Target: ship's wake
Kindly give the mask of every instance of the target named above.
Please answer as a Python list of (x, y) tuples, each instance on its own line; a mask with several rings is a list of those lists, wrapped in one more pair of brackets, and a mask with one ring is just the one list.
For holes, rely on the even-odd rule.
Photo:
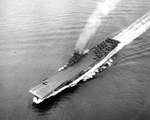
[(140, 18), (134, 23), (126, 29), (124, 30), (119, 34), (112, 39), (114, 39), (119, 41), (125, 45), (130, 43), (131, 42), (139, 36), (150, 28), (150, 12), (147, 12), (144, 16)]
[(76, 43), (75, 50), (75, 51), (83, 53), (82, 52), (85, 50), (90, 38), (94, 35), (96, 31), (101, 24), (102, 22), (102, 18), (107, 16), (110, 12), (114, 10), (116, 6), (119, 2), (121, 0), (105, 0), (102, 2), (98, 3), (98, 4), (95, 11), (93, 13), (89, 18), (87, 21), (87, 23), (84, 28)]

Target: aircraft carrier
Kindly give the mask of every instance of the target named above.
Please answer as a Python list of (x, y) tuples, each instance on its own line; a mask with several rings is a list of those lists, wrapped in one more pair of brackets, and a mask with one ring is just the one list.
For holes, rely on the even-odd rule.
[(94, 47), (89, 50), (85, 50), (83, 53), (74, 52), (71, 57), (68, 61), (66, 65), (59, 69), (58, 70), (59, 72), (53, 76), (49, 77), (48, 79), (43, 81), (38, 85), (30, 90), (30, 91), (34, 96), (33, 100), (36, 104), (40, 103), (46, 99), (57, 94), (67, 88), (72, 87), (76, 85), (81, 81), (85, 81), (94, 77), (101, 72), (112, 65), (115, 58), (115, 54), (126, 45), (133, 41), (135, 39), (148, 29), (149, 29), (150, 25), (150, 12), (148, 12), (134, 23), (113, 38), (108, 38)]

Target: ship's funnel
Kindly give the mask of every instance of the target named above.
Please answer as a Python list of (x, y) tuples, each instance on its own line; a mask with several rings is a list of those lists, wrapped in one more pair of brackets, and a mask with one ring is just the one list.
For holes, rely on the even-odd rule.
[(81, 52), (77, 52), (75, 51), (72, 55), (67, 64), (67, 66), (71, 66), (75, 64), (81, 60), (86, 54), (87, 53)]
[(62, 67), (58, 69), (59, 72), (64, 70), (68, 68), (70, 66), (72, 66), (77, 63), (84, 57), (86, 56), (84, 55), (87, 55), (89, 51), (87, 48), (86, 50), (85, 50), (82, 52), (74, 51), (71, 57), (68, 61), (67, 64)]
[(98, 28), (101, 24), (102, 23), (102, 19), (103, 17), (107, 17), (107, 16), (111, 11), (115, 9), (115, 7), (119, 2), (121, 0), (104, 0), (103, 2), (99, 2), (97, 5), (96, 9), (95, 10), (91, 15), (87, 21), (86, 25), (85, 26), (82, 31), (82, 32), (77, 41), (75, 47), (75, 51), (80, 52), (84, 51), (86, 48), (90, 39), (95, 33)]

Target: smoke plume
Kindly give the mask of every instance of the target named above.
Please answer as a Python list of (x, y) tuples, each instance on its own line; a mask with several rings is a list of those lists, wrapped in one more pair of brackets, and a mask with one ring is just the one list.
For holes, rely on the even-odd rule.
[(106, 17), (111, 11), (115, 9), (115, 7), (119, 2), (121, 0), (105, 0), (103, 1), (98, 3), (98, 4), (95, 10), (92, 15), (91, 15), (87, 21), (87, 23), (84, 28), (76, 43), (75, 50), (76, 51), (81, 52), (81, 53), (85, 50), (89, 40), (91, 37), (92, 36), (93, 36), (96, 31), (101, 24), (102, 22), (102, 17)]

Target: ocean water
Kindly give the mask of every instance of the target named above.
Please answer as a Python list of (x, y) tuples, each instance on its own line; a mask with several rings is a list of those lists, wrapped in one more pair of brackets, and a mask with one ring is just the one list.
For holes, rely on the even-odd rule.
[[(44, 79), (54, 74), (59, 67), (63, 66), (70, 57), (75, 47), (75, 44), (87, 23), (87, 21), (96, 8), (97, 4), (103, 0), (84, 0), (80, 1), (74, 0), (43, 0), (45, 1), (37, 0), (1, 0), (0, 3), (0, 120), (149, 120), (150, 118), (149, 111), (150, 113), (150, 42), (150, 29), (148, 31), (121, 50), (118, 54), (116, 62), (113, 66), (102, 73), (95, 79), (80, 84), (72, 89), (66, 91), (58, 96), (48, 100), (39, 106), (32, 103), (33, 96), (28, 91)], [(150, 0), (121, 0), (116, 6), (114, 10), (109, 13), (108, 15), (101, 18), (102, 23), (98, 27), (90, 39), (88, 47), (90, 48), (108, 37), (112, 37), (127, 27), (137, 19), (150, 10)]]

